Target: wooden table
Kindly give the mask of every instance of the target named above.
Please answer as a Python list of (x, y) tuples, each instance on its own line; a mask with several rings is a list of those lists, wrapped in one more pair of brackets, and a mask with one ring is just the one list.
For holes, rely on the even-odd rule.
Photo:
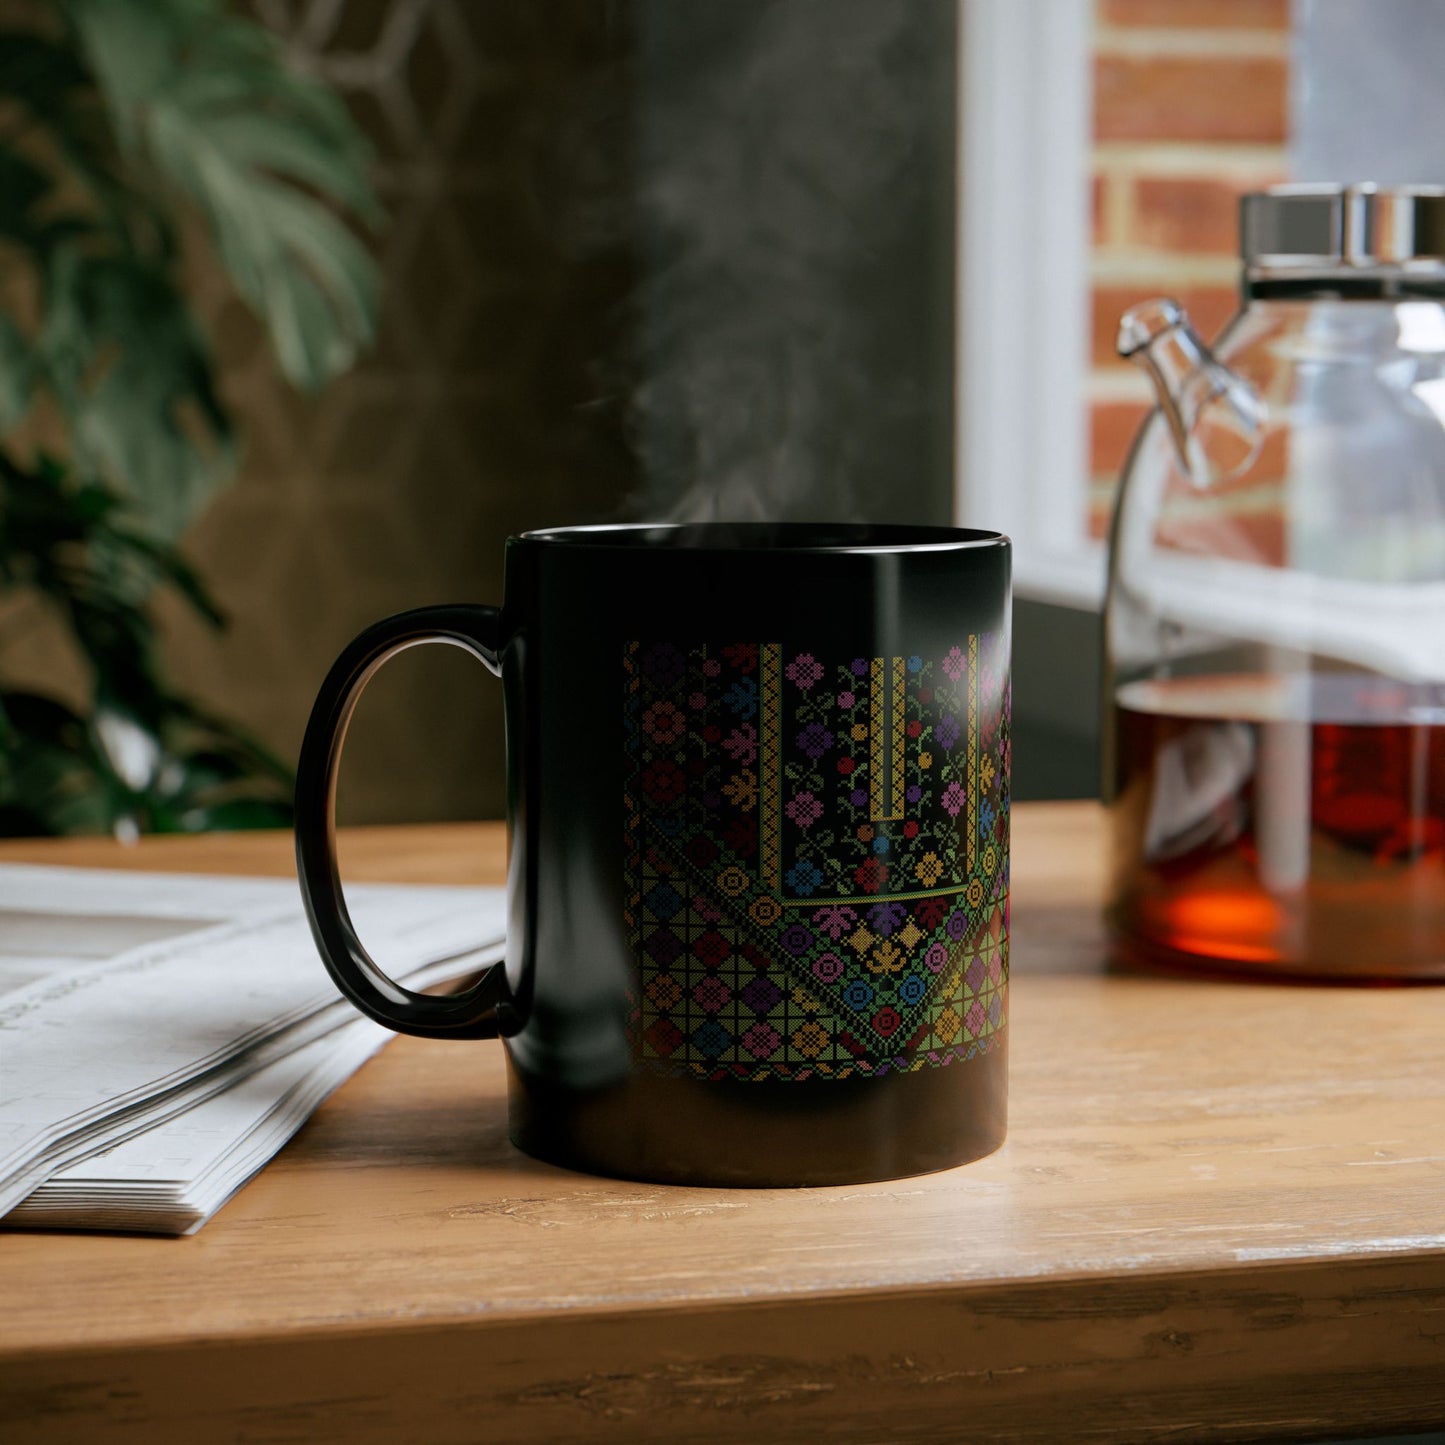
[[(500, 1047), (397, 1040), (328, 1103), (288, 1150), (194, 1239), (0, 1235), (0, 1440), (169, 1441), (1092, 1440), (1305, 1438), (1426, 1428), (1445, 1422), (1445, 989), (1321, 989), (1128, 978), (1105, 974), (1097, 913), (1104, 835), (1092, 805), (1046, 805), (1016, 810), (1011, 1135), (1001, 1153), (962, 1170), (894, 1183), (814, 1191), (676, 1189), (586, 1178), (529, 1160), (507, 1144)], [(504, 842), (495, 826), (357, 831), (346, 840), (349, 877), (467, 882), (501, 879)], [(289, 871), (286, 839), (244, 835), (119, 847), (103, 843), (6, 845), (0, 857), (190, 870)]]

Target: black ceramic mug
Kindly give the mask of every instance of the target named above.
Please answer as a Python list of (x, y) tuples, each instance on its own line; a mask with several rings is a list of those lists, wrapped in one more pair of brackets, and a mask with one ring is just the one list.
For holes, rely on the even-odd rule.
[[(511, 1139), (528, 1154), (580, 1169), (640, 1179), (699, 1184), (797, 1185), (854, 1182), (936, 1170), (986, 1155), (1003, 1141), (1006, 1118), (1010, 546), (1003, 536), (946, 527), (721, 525), (582, 527), (529, 533), (507, 542), (504, 605), (424, 608), (377, 623), (345, 650), (323, 684), (305, 736), (298, 773), (297, 848), (302, 886), (317, 945), (336, 984), (366, 1015), (403, 1033), (456, 1038), (503, 1037), (509, 1067)], [(366, 679), (394, 652), (432, 640), (462, 645), (502, 677), (505, 695), (510, 840), (508, 957), (456, 997), (416, 995), (388, 979), (367, 955), (349, 920), (338, 879), (332, 826), (336, 768), (347, 720)]]

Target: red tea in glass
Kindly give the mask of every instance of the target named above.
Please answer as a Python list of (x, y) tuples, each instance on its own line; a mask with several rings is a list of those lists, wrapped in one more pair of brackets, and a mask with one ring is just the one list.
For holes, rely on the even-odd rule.
[(1346, 673), (1282, 676), (1208, 676), (1136, 681), (1117, 688), (1114, 703), (1114, 922), (1123, 958), (1138, 963), (1296, 975), (1392, 979), (1445, 978), (1445, 689)]

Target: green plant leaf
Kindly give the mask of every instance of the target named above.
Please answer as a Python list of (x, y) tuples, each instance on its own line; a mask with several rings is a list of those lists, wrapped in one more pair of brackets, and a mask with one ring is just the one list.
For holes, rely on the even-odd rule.
[(8, 317), (0, 313), (0, 431), (7, 431), (18, 423), (28, 410), (34, 373), (34, 364), (29, 346), (21, 332)]
[(284, 825), (290, 818), (291, 770), (252, 736), (171, 690), (164, 676), (148, 598), (157, 585), (169, 587), (210, 623), (221, 613), (172, 540), (233, 468), (235, 445), (206, 344), (181, 291), (176, 203), (194, 204), (236, 289), (262, 319), (285, 374), (299, 386), (316, 387), (346, 368), (372, 339), (378, 302), (375, 262), (341, 213), (368, 224), (381, 218), (367, 175), (369, 155), (343, 104), (324, 84), (290, 69), (275, 37), (219, 0), (39, 0), (0, 29), (0, 236), (32, 266), (38, 283), (39, 324), (0, 314), (0, 432), (25, 422), (40, 396), (55, 402), (66, 433), (63, 460), (38, 450), (23, 461), (0, 446), (0, 587), (33, 592), (58, 612), (92, 675), (91, 702), (82, 716), (49, 697), (0, 689), (0, 832), (54, 832)]
[(377, 300), (376, 264), (329, 207), (343, 207), (365, 220), (380, 214), (366, 175), (367, 152), (337, 99), (319, 83), (288, 68), (274, 39), (252, 23), (227, 15), (217, 0), (61, 0), (110, 106), (122, 144), (142, 157), (202, 210), (234, 285), (264, 319), (279, 363), (293, 384), (312, 390), (346, 369), (373, 339)]
[(175, 538), (234, 466), (235, 450), (229, 419), (216, 393), (209, 353), (184, 302), (163, 267), (141, 258), (121, 256), (88, 257), (75, 248), (58, 251), (51, 273), (46, 321), (37, 346), (62, 409), (69, 419), (78, 460), (87, 472), (108, 478), (128, 490), (149, 527), (160, 537)]
[(39, 201), (51, 192), (51, 179), (46, 173), (12, 150), (0, 148), (0, 236), (28, 246), (33, 243), (38, 227), (32, 212)]

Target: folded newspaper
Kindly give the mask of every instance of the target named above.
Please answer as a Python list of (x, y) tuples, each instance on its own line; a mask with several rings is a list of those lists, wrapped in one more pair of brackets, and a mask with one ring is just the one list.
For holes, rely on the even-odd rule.
[[(192, 1233), (273, 1156), (325, 1097), (392, 1036), (343, 1002), (316, 957), (295, 882), (0, 865), (0, 1226)], [(347, 890), (351, 916), (379, 964), (413, 988), (435, 987), (468, 976), (502, 953), (505, 914), (503, 889), (366, 885)]]

